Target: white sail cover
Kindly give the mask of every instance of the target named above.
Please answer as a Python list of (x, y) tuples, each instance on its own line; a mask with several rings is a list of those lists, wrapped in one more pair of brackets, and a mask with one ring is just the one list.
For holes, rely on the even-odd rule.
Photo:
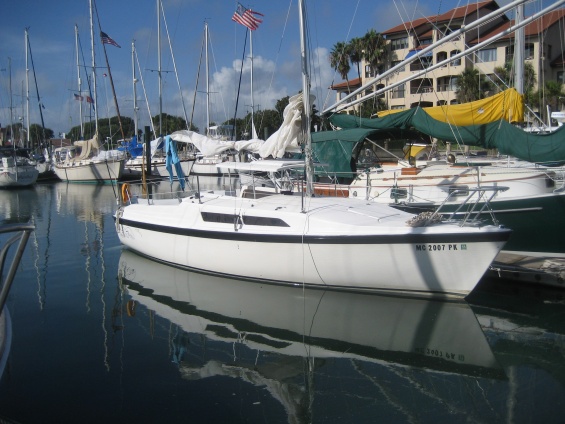
[(235, 141), (217, 140), (195, 132), (187, 130), (182, 130), (171, 133), (170, 137), (177, 142), (191, 143), (201, 152), (203, 156), (212, 156), (223, 153), (223, 152), (234, 148)]
[[(240, 151), (245, 150), (253, 153), (257, 153), (263, 158), (271, 157), (274, 158), (282, 158), (286, 152), (301, 152), (300, 146), (303, 142), (302, 127), (302, 115), (303, 109), (302, 92), (289, 98), (289, 103), (285, 108), (283, 114), (283, 122), (280, 128), (265, 141), (257, 138), (249, 140), (229, 141), (219, 140), (208, 137), (192, 131), (182, 130), (174, 132), (170, 135), (172, 139), (178, 142), (192, 143), (204, 156), (214, 156), (232, 148)], [(314, 103), (315, 96), (311, 95), (310, 105)]]
[[(285, 108), (283, 114), (283, 122), (280, 128), (268, 138), (260, 148), (258, 153), (262, 158), (266, 158), (270, 156), (274, 158), (282, 158), (286, 152), (300, 152), (300, 146), (303, 142), (302, 125), (303, 100), (302, 92), (289, 98), (289, 103)], [(313, 104), (316, 96), (310, 95), (310, 104)]]

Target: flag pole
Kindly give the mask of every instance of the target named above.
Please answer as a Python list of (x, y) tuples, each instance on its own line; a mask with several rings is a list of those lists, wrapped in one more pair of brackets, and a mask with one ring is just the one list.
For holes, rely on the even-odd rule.
[[(108, 75), (110, 79), (111, 86), (113, 94), (114, 102), (118, 119), (119, 126), (123, 141), (125, 140), (125, 136), (122, 125), (120, 113), (114, 86), (113, 80), (109, 63), (106, 50), (105, 44), (102, 40), (102, 45), (105, 57), (107, 69), (108, 69)], [(99, 30), (101, 34), (102, 32), (100, 21), (98, 14), (98, 10), (95, 4), (97, 19), (98, 17)], [(111, 136), (111, 128), (109, 128), (110, 132), (110, 138)]]

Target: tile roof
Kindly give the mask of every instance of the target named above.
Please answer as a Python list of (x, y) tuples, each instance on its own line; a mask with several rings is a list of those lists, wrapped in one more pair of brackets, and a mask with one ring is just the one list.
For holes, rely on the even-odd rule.
[[(357, 78), (349, 80), (349, 88), (354, 89), (355, 89), (361, 86), (361, 80), (360, 78)], [(333, 84), (330, 88), (334, 90), (343, 89), (347, 89), (348, 86), (347, 81), (345, 81), (337, 84)]]
[[(545, 31), (559, 21), (565, 19), (565, 8), (557, 9), (544, 15), (540, 18), (530, 23), (524, 27), (524, 34), (526, 38), (538, 35)], [(485, 33), (481, 34), (480, 38), (477, 38), (468, 42), (468, 44), (476, 44), (501, 33), (515, 24), (515, 20), (510, 20)], [(514, 40), (514, 33), (510, 33), (500, 38), (500, 40)]]
[(419, 18), (410, 22), (406, 22), (382, 32), (383, 35), (389, 35), (397, 33), (405, 32), (409, 29), (416, 29), (426, 24), (434, 23), (435, 24), (443, 22), (448, 22), (457, 19), (461, 19), (473, 12), (483, 9), (483, 8), (495, 10), (499, 8), (498, 4), (493, 0), (488, 0), (482, 2), (461, 6), (439, 15), (436, 15), (423, 18)]

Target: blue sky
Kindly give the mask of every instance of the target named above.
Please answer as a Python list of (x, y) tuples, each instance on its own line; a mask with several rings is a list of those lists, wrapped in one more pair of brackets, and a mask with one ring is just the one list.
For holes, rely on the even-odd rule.
[[(5, 2), (2, 8), (0, 34), (0, 122), (4, 127), (10, 123), (10, 74), (11, 78), (13, 113), (16, 120), (25, 113), (21, 94), (25, 94), (25, 54), (24, 29), (28, 28), (38, 88), (46, 127), (54, 130), (56, 136), (79, 124), (78, 102), (72, 95), (77, 92), (77, 75), (74, 28), (77, 23), (87, 67), (91, 66), (89, 8), (89, 0), (20, 0)], [(230, 20), (238, 2), (230, 0), (163, 0), (163, 6), (185, 105), (189, 118), (192, 108), (204, 29), (204, 21), (208, 22), (210, 34), (210, 79), (211, 121), (221, 122), (233, 116), (246, 28)], [(327, 56), (335, 43), (365, 34), (368, 29), (383, 31), (404, 21), (447, 11), (461, 4), (453, 0), (436, 2), (357, 0), (307, 0), (314, 89), (318, 110), (334, 102), (334, 93), (328, 90), (329, 85), (342, 79), (330, 68)], [(157, 0), (96, 0), (101, 29), (120, 44), (121, 48), (105, 45), (122, 116), (133, 117), (133, 102), (131, 44), (134, 39), (145, 88), (137, 84), (140, 126), (149, 125), (146, 95), (152, 116), (158, 114), (157, 41)], [(296, 94), (301, 87), (297, 1), (256, 0), (243, 5), (264, 14), (263, 22), (253, 34), (254, 66), (254, 104), (257, 109), (273, 108), (276, 101), (284, 96)], [(163, 111), (173, 115), (184, 116), (163, 19), (161, 23), (163, 86)], [(104, 74), (105, 61), (96, 21), (95, 32), (99, 117), (116, 116), (109, 80)], [(202, 67), (193, 121), (202, 130), (205, 124), (204, 68)], [(242, 116), (250, 110), (249, 63), (245, 60), (238, 116)], [(41, 123), (30, 62), (30, 123)]]

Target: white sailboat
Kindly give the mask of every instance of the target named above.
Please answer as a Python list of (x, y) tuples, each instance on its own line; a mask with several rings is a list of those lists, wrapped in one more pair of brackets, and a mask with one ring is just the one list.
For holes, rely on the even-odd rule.
[(19, 187), (27, 187), (35, 184), (38, 178), (39, 172), (34, 162), (24, 155), (19, 155), (14, 147), (0, 148), (0, 188)]
[(277, 194), (256, 199), (209, 192), (170, 201), (133, 198), (116, 211), (116, 229), (122, 244), (146, 256), (179, 266), (212, 273), (275, 283), (353, 290), (371, 290), (431, 296), (465, 296), (471, 291), (510, 236), (511, 230), (471, 221), (455, 222), (451, 221), (435, 222), (423, 219), (421, 226), (412, 226), (420, 218), (388, 206), (362, 200), (324, 197), (313, 197), (311, 142), (309, 125), (311, 109), (304, 17), (304, 4), (300, 1), (304, 119), (297, 115), (290, 123), (293, 127), (307, 122), (301, 142), (305, 143), (306, 196)]
[(90, 17), (92, 60), (92, 73), (95, 119), (95, 134), (92, 139), (75, 141), (72, 146), (60, 147), (53, 151), (54, 170), (57, 177), (63, 181), (81, 183), (97, 183), (114, 182), (120, 179), (122, 175), (126, 158), (125, 153), (116, 150), (106, 151), (101, 144), (99, 139), (98, 122), (97, 92), (96, 87), (96, 66), (94, 44), (94, 28), (92, 0), (90, 0)]

